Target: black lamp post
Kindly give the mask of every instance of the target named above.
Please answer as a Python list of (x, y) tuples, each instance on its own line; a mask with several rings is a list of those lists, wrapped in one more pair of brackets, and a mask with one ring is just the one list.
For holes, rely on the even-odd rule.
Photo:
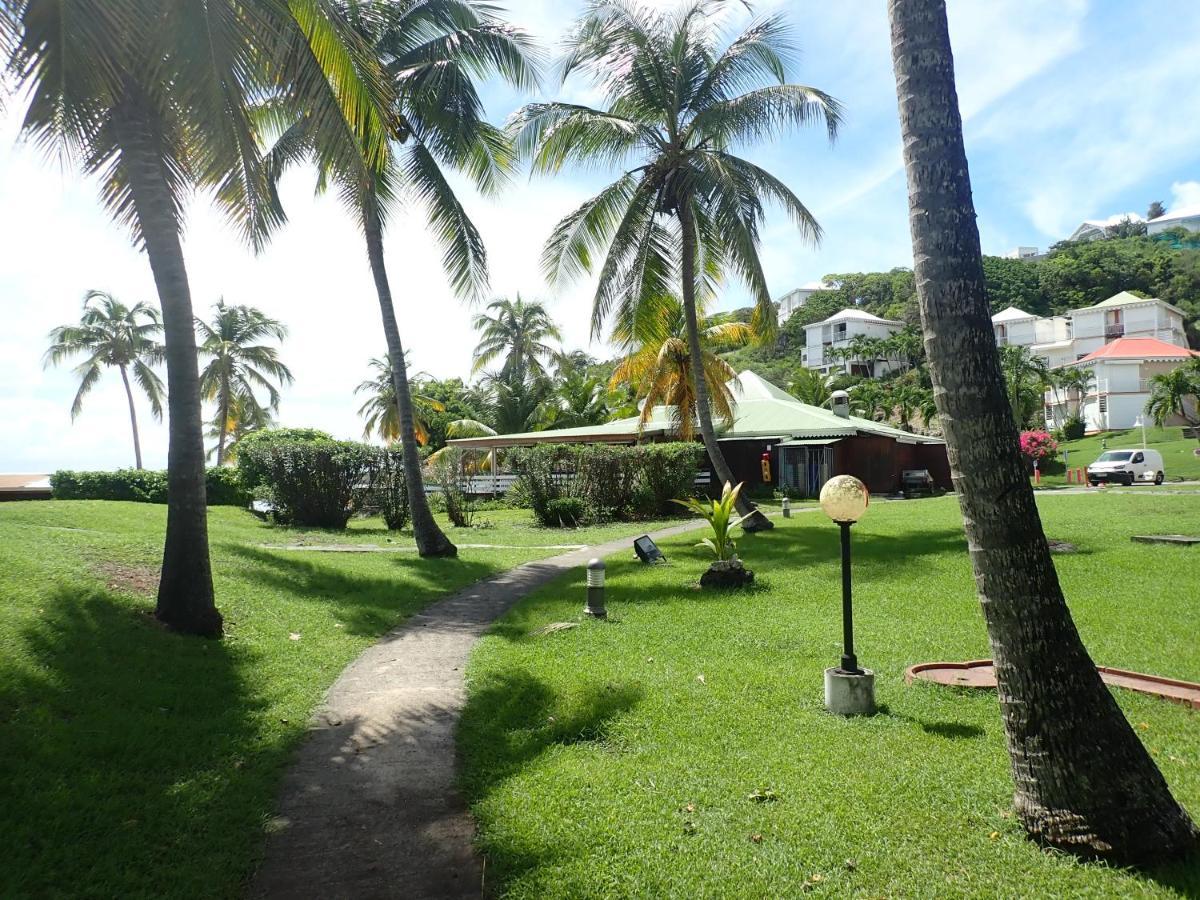
[(842, 579), (842, 616), (843, 650), (839, 667), (825, 670), (826, 706), (833, 712), (844, 715), (869, 714), (874, 711), (873, 673), (860, 667), (854, 650), (850, 532), (851, 527), (865, 512), (869, 503), (869, 493), (865, 485), (858, 479), (848, 475), (840, 475), (828, 480), (821, 490), (820, 501), (822, 509), (840, 528)]

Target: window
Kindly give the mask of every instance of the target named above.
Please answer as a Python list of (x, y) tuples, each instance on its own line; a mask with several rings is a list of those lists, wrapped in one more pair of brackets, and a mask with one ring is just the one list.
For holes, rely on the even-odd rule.
[(1101, 454), (1095, 462), (1102, 463), (1129, 462), (1131, 455), (1130, 451), (1108, 451)]
[(1107, 399), (1108, 399), (1106, 395), (1101, 395), (1099, 398), (1099, 413), (1107, 413)]
[(1144, 463), (1144, 453), (1139, 452), (1134, 455), (1132, 462), (1135, 463)]

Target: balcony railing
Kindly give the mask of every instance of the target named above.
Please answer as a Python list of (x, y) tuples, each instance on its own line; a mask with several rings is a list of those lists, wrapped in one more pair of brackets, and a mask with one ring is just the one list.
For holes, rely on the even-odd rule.
[(1106, 325), (1104, 330), (1105, 340), (1112, 340), (1123, 337), (1125, 334), (1125, 329), (1123, 325)]

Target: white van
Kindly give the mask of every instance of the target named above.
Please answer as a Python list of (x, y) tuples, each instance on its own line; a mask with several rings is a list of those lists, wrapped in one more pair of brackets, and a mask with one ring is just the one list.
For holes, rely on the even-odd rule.
[(1162, 484), (1164, 479), (1164, 466), (1162, 456), (1156, 449), (1117, 449), (1104, 451), (1093, 464), (1087, 467), (1087, 477), (1090, 484), (1096, 486), (1102, 482), (1130, 485), (1137, 483), (1147, 483)]

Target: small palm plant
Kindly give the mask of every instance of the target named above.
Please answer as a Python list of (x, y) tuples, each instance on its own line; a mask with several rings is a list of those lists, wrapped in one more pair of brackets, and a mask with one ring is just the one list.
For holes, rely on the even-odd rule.
[(718, 562), (725, 562), (735, 559), (735, 543), (732, 537), (733, 529), (741, 523), (745, 517), (735, 515), (735, 504), (743, 486), (743, 482), (733, 487), (726, 481), (719, 499), (702, 502), (694, 498), (672, 501), (706, 518), (712, 529), (712, 535), (699, 542), (696, 546), (704, 546), (712, 550)]

